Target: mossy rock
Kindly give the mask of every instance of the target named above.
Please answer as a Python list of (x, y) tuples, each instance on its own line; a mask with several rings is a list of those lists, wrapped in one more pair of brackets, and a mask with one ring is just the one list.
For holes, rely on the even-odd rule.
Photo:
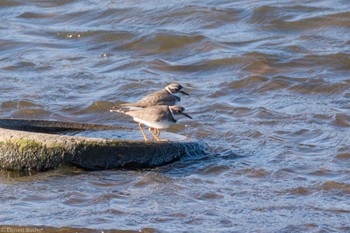
[(58, 166), (64, 162), (64, 156), (66, 151), (64, 145), (54, 144), (49, 146), (43, 143), (36, 140), (30, 139), (20, 138), (18, 139), (9, 139), (5, 141), (0, 142), (0, 163), (2, 168), (14, 170), (40, 170), (38, 171), (46, 170), (54, 168)]
[(140, 140), (127, 140), (83, 137), (79, 136), (71, 136), (63, 135), (62, 132), (69, 131), (96, 130), (123, 130), (123, 127), (64, 122), (9, 119), (0, 119), (0, 167), (4, 169), (15, 170), (35, 170), (42, 171), (56, 168), (62, 164), (70, 164), (87, 169), (91, 169), (138, 168), (142, 168), (160, 166), (177, 160), (184, 156), (202, 155), (208, 153), (206, 143), (188, 139), (179, 141), (163, 142), (147, 142)]

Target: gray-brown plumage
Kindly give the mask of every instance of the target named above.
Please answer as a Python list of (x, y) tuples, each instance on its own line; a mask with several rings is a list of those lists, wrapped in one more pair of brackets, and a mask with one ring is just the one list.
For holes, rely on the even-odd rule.
[(111, 111), (117, 111), (122, 108), (128, 108), (132, 109), (143, 108), (158, 105), (167, 105), (171, 106), (176, 104), (178, 102), (182, 99), (175, 94), (180, 93), (187, 95), (188, 95), (185, 91), (181, 90), (184, 88), (178, 83), (172, 83), (161, 90), (148, 95), (136, 102), (132, 103), (127, 103), (118, 105), (114, 107), (113, 107)]
[(133, 120), (139, 123), (140, 129), (146, 141), (149, 140), (145, 134), (142, 128), (142, 124), (148, 126), (151, 133), (156, 140), (159, 141), (160, 130), (168, 128), (177, 122), (178, 117), (182, 115), (192, 119), (192, 117), (185, 113), (183, 107), (179, 106), (156, 105), (158, 106), (152, 106), (137, 110), (131, 110), (121, 109), (117, 110), (117, 111), (133, 117)]

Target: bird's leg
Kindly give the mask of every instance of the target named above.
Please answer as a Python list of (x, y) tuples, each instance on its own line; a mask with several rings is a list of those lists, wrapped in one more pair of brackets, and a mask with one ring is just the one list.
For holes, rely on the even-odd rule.
[(159, 139), (159, 137), (161, 132), (160, 129), (156, 129), (157, 134), (156, 134)]
[(161, 130), (159, 129), (154, 129), (156, 130), (156, 134), (160, 141), (170, 142), (169, 141), (168, 139), (160, 139)]
[[(154, 133), (152, 128), (149, 128), (149, 130), (154, 138), (157, 140), (155, 141), (160, 141), (159, 137), (158, 137), (156, 132), (155, 131)], [(155, 129), (156, 131), (158, 130), (156, 129)]]
[(153, 141), (157, 139), (153, 136), (154, 133), (155, 135), (156, 129), (154, 128), (149, 128), (149, 130), (151, 133), (152, 134), (152, 139)]
[(142, 129), (142, 124), (140, 123), (138, 124), (141, 131), (145, 140), (145, 141), (149, 141), (149, 140), (144, 132), (143, 127)]

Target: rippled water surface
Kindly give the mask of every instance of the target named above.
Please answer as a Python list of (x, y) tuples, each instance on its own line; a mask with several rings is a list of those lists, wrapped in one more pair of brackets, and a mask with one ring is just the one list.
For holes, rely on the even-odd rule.
[(62, 120), (138, 127), (128, 117), (107, 111), (116, 103), (133, 101), (174, 81), (180, 82), (191, 95), (183, 98), (181, 103), (193, 117), (193, 121), (186, 120), (169, 131), (202, 140), (209, 144), (212, 154), (203, 158), (185, 158), (173, 164), (153, 169), (138, 171), (119, 170), (89, 172), (70, 167), (42, 173), (33, 173), (29, 176), (5, 171), (0, 172), (0, 225), (16, 226), (68, 227), (75, 228), (133, 230), (151, 232), (350, 232), (350, 2), (346, 0), (294, 1), (241, 0), (237, 1), (164, 1), (128, 1), (108, 0), (102, 1), (68, 0), (0, 0), (0, 117)]

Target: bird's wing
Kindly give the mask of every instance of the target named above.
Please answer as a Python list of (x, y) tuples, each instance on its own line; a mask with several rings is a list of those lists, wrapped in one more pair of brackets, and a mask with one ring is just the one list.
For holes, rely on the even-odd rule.
[(171, 106), (176, 104), (176, 101), (180, 101), (180, 97), (178, 97), (174, 95), (167, 94), (165, 97), (160, 100), (159, 100), (157, 105), (169, 105)]
[(125, 112), (125, 114), (132, 116), (132, 117), (141, 119), (145, 121), (152, 122), (158, 122), (165, 118), (169, 114), (168, 107), (169, 106), (151, 106), (153, 107), (148, 107), (141, 110), (138, 110)]
[(146, 107), (158, 105), (171, 105), (175, 104), (175, 98), (171, 95), (165, 90), (161, 90), (159, 91), (146, 96), (142, 99), (132, 104), (132, 106), (141, 107), (143, 108)]

